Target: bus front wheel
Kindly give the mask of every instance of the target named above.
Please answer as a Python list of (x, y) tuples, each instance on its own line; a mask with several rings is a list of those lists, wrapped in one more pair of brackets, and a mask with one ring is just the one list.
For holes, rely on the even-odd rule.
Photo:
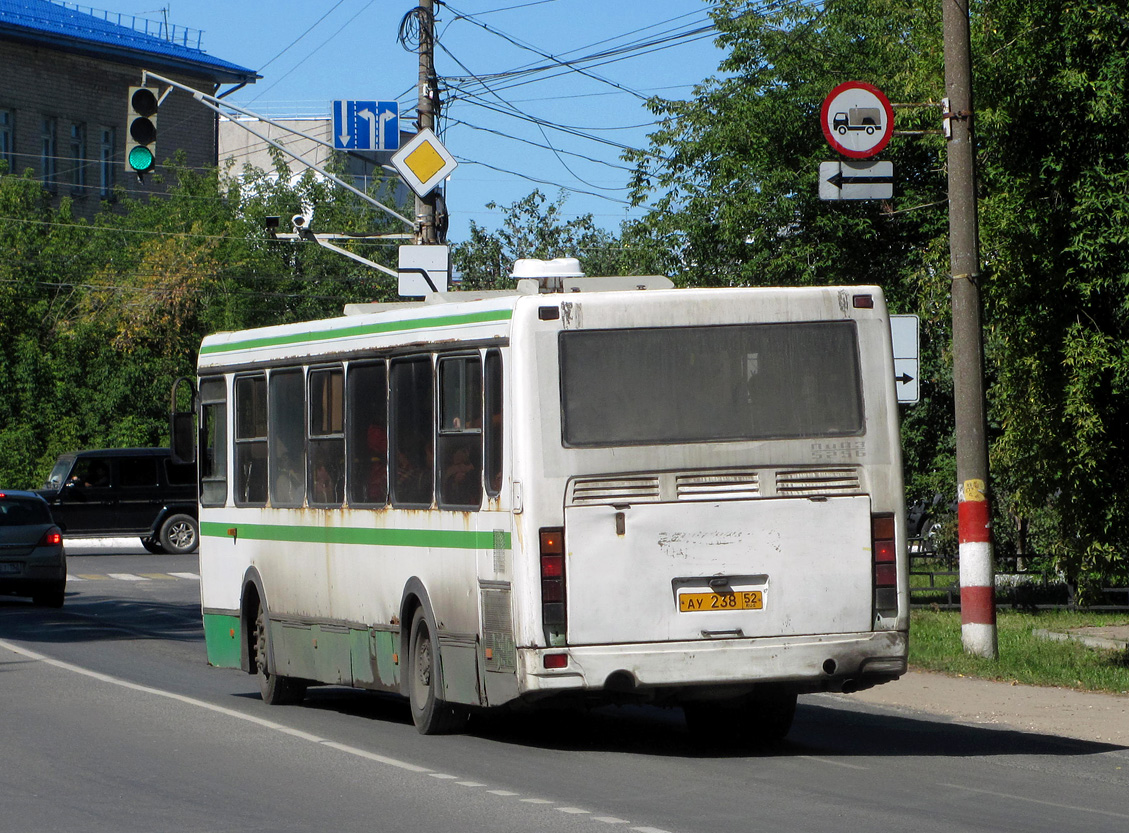
[(467, 719), (467, 711), (463, 708), (443, 701), (439, 696), (442, 687), (437, 638), (433, 637), (423, 607), (416, 610), (412, 620), (409, 642), (410, 647), (408, 692), (413, 722), (420, 733), (426, 735), (451, 733), (462, 729)]
[(262, 700), (268, 705), (297, 705), (304, 699), (307, 686), (305, 681), (279, 675), (270, 671), (268, 666), (269, 646), (269, 636), (267, 618), (264, 608), (260, 605), (256, 616), (254, 637), (255, 665)]

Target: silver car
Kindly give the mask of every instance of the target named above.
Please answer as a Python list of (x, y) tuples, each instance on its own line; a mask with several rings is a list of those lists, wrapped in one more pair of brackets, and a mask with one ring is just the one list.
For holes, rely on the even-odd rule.
[(67, 571), (62, 532), (54, 522), (47, 502), (33, 491), (0, 490), (0, 595), (30, 596), (37, 606), (63, 607)]

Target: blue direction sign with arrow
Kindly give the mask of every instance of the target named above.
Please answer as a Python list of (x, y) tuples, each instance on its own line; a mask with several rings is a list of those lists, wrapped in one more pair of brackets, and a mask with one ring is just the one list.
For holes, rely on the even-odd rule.
[(399, 147), (398, 101), (369, 101), (335, 100), (333, 104), (333, 141), (335, 149), (365, 151), (396, 151)]

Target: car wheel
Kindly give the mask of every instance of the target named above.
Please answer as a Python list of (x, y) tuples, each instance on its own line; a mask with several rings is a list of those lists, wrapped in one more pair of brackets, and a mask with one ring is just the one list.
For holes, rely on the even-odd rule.
[(268, 625), (265, 610), (260, 604), (255, 621), (254, 644), (254, 665), (256, 669), (262, 701), (268, 705), (296, 705), (301, 703), (306, 693), (307, 685), (305, 681), (272, 673), (269, 669), (268, 661), (269, 653), (269, 640)]
[(408, 691), (413, 721), (418, 731), (425, 735), (450, 733), (461, 730), (466, 724), (468, 713), (465, 708), (450, 704), (440, 699), (441, 681), (437, 641), (433, 639), (424, 610), (418, 607), (412, 621), (409, 644), (410, 648), (408, 668)]
[(174, 554), (186, 554), (195, 550), (198, 545), (198, 529), (197, 520), (186, 514), (177, 514), (168, 518), (161, 527), (160, 536), (160, 542), (165, 551)]
[(140, 539), (142, 546), (149, 552), (155, 554), (164, 554), (166, 551), (157, 538), (151, 537), (145, 537)]

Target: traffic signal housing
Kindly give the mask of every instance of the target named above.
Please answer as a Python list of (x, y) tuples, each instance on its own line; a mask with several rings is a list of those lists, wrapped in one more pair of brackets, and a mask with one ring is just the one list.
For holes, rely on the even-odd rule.
[(157, 114), (159, 102), (156, 89), (143, 86), (129, 87), (127, 114), (125, 166), (127, 170), (141, 175), (153, 169), (156, 162)]

